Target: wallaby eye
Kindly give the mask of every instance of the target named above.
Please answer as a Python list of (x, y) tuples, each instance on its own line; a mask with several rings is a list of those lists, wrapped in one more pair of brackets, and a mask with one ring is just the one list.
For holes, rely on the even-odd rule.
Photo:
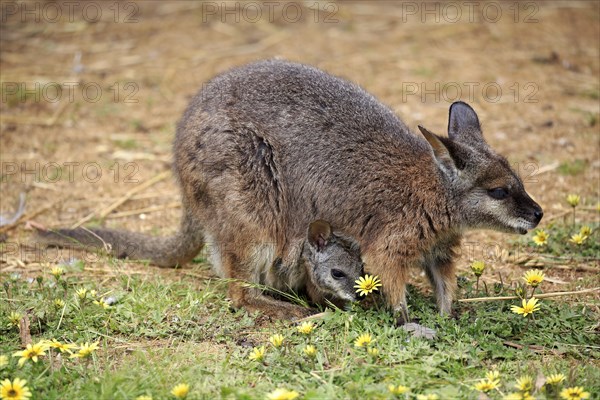
[(493, 198), (499, 200), (506, 199), (509, 195), (509, 193), (507, 189), (503, 188), (494, 188), (488, 190), (488, 195)]
[(332, 269), (331, 272), (332, 277), (337, 280), (338, 280), (342, 279), (346, 277), (346, 274), (342, 271), (338, 269)]

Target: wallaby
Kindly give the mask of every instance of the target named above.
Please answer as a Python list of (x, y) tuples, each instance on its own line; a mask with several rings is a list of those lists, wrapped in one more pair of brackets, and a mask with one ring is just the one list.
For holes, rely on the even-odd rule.
[[(178, 126), (174, 144), (174, 169), (181, 187), (184, 211), (180, 231), (171, 238), (153, 238), (131, 233), (107, 234), (97, 229), (96, 234), (112, 245), (121, 241), (136, 244), (135, 257), (147, 259), (164, 266), (179, 264), (191, 259), (201, 248), (203, 240), (228, 246), (220, 261), (224, 275), (252, 282), (255, 249), (262, 243), (273, 243), (277, 254), (287, 254), (295, 238), (302, 237), (307, 225), (317, 219), (323, 219), (359, 242), (367, 271), (380, 276), (387, 304), (407, 320), (406, 289), (409, 267), (423, 267), (435, 291), (441, 314), (450, 313), (455, 281), (454, 259), (465, 229), (486, 228), (523, 234), (537, 226), (543, 215), (541, 207), (526, 193), (521, 180), (504, 158), (492, 150), (483, 138), (477, 114), (467, 103), (455, 102), (449, 108), (448, 137), (437, 136), (420, 126), (422, 137), (413, 134), (391, 110), (358, 86), (309, 66), (278, 60), (269, 60), (234, 68), (208, 82), (191, 102)], [(235, 305), (256, 305), (264, 301), (246, 286), (231, 284), (228, 293)]]
[[(309, 225), (306, 239), (291, 248), (286, 258), (276, 258), (274, 262), (270, 262), (270, 257), (266, 257), (269, 262), (266, 269), (267, 273), (265, 278), (259, 281), (267, 286), (285, 292), (291, 290), (295, 292), (305, 290), (311, 302), (318, 305), (326, 306), (330, 303), (343, 308), (348, 302), (357, 300), (355, 283), (364, 273), (359, 244), (353, 239), (338, 232), (334, 233), (330, 224), (326, 221), (318, 220)], [(299, 309), (300, 313), (307, 311)]]
[[(278, 318), (293, 318), (310, 314), (311, 310), (286, 303), (259, 294), (259, 287), (264, 286), (275, 289), (275, 293), (305, 292), (312, 304), (323, 306), (333, 305), (343, 308), (348, 302), (356, 300), (355, 282), (364, 272), (358, 243), (353, 239), (333, 230), (329, 222), (318, 220), (311, 223), (303, 239), (295, 241), (287, 255), (275, 258), (273, 245), (266, 243), (255, 247), (255, 253), (248, 262), (247, 268), (252, 269), (252, 281), (247, 283), (256, 288), (255, 296), (261, 300), (236, 305), (243, 306), (250, 311), (259, 311)], [(139, 235), (130, 236), (128, 232), (108, 229), (61, 229), (54, 231), (50, 230), (37, 232), (37, 240), (50, 245), (80, 247), (91, 249), (102, 248), (108, 241), (115, 244), (115, 248), (107, 247), (110, 252), (123, 258), (143, 254), (136, 247)], [(225, 274), (221, 266), (222, 249), (211, 245), (207, 253), (214, 270), (223, 278), (238, 278)], [(132, 243), (128, 242), (133, 236), (137, 240)]]

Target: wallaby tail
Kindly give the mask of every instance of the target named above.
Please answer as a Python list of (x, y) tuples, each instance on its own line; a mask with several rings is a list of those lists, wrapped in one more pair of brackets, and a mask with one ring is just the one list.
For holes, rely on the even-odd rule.
[(202, 228), (194, 218), (184, 214), (180, 229), (175, 235), (166, 237), (155, 237), (133, 232), (119, 230), (99, 228), (87, 229), (88, 228), (65, 229), (38, 231), (35, 238), (36, 242), (51, 246), (64, 247), (73, 247), (97, 249), (107, 248), (110, 253), (119, 258), (126, 258), (144, 260), (149, 260), (153, 264), (163, 267), (172, 267), (189, 261), (198, 254), (204, 243)]

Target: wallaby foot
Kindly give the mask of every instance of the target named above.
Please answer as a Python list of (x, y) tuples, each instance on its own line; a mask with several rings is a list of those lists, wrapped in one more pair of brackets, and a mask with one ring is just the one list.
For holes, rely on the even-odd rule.
[(412, 337), (420, 338), (421, 337), (428, 339), (433, 339), (436, 337), (437, 333), (435, 329), (429, 328), (419, 324), (413, 322), (405, 324), (400, 327), (409, 333), (410, 333)]

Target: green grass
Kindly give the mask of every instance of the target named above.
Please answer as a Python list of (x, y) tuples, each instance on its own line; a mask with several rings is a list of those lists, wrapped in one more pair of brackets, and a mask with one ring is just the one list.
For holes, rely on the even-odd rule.
[[(496, 400), (511, 391), (517, 378), (527, 374), (535, 380), (553, 373), (565, 373), (567, 386), (583, 386), (595, 399), (600, 398), (600, 351), (598, 303), (594, 296), (541, 299), (541, 310), (526, 318), (511, 312), (511, 306), (520, 304), (517, 300), (455, 304), (456, 319), (438, 316), (433, 299), (409, 286), (411, 316), (424, 325), (437, 329), (437, 339), (414, 338), (396, 325), (394, 316), (384, 308), (378, 295), (369, 307), (359, 302), (346, 312), (335, 310), (313, 320), (316, 329), (309, 335), (302, 335), (296, 330), (297, 323), (286, 321), (269, 322), (265, 318), (232, 309), (226, 295), (226, 281), (201, 278), (210, 274), (199, 257), (190, 269), (163, 273), (152, 267), (127, 271), (121, 261), (106, 259), (102, 273), (81, 262), (64, 265), (65, 273), (57, 280), (47, 267), (28, 276), (8, 272), (0, 273), (2, 284), (0, 299), (0, 355), (7, 355), (10, 363), (0, 367), (0, 380), (19, 378), (26, 379), (35, 399), (133, 399), (145, 393), (155, 399), (174, 399), (169, 390), (182, 381), (190, 385), (189, 399), (264, 399), (267, 394), (280, 387), (298, 391), (302, 399), (395, 399), (388, 389), (389, 384), (408, 386), (411, 392), (396, 398), (416, 399), (418, 394), (437, 394), (440, 399), (481, 399), (473, 387), (489, 370), (500, 371), (501, 387), (489, 395)], [(9, 321), (12, 311), (29, 317), (32, 342), (53, 338), (66, 343), (99, 342), (99, 348), (87, 359), (74, 358), (50, 350), (36, 363), (29, 361), (19, 368), (13, 353), (22, 350), (19, 329)], [(547, 247), (535, 249), (537, 253), (577, 256), (583, 249), (598, 257), (598, 242), (592, 236), (578, 249), (567, 243), (569, 233), (578, 226), (555, 224), (544, 228), (551, 234)], [(473, 275), (459, 276), (459, 298), (515, 294), (515, 281), (492, 287), (477, 286)], [(371, 333), (379, 355), (375, 357), (353, 343), (361, 333)], [(565, 291), (584, 284), (588, 287), (599, 287), (600, 277), (587, 274), (585, 279), (566, 286)], [(260, 362), (248, 358), (254, 347), (266, 346), (266, 357)], [(284, 347), (277, 349), (267, 339), (276, 332), (285, 336)], [(309, 358), (302, 351), (308, 343), (318, 348), (316, 358)], [(541, 388), (534, 393), (537, 399), (556, 398)], [(115, 302), (108, 310), (94, 302), (102, 298)], [(86, 288), (89, 294), (82, 300), (75, 294), (79, 288)], [(63, 300), (64, 306), (55, 306), (55, 299)], [(544, 291), (544, 282), (535, 292)]]
[(587, 161), (580, 159), (574, 159), (576, 160), (564, 162), (558, 166), (558, 171), (561, 175), (572, 176), (578, 175), (582, 173), (586, 169), (587, 165)]

